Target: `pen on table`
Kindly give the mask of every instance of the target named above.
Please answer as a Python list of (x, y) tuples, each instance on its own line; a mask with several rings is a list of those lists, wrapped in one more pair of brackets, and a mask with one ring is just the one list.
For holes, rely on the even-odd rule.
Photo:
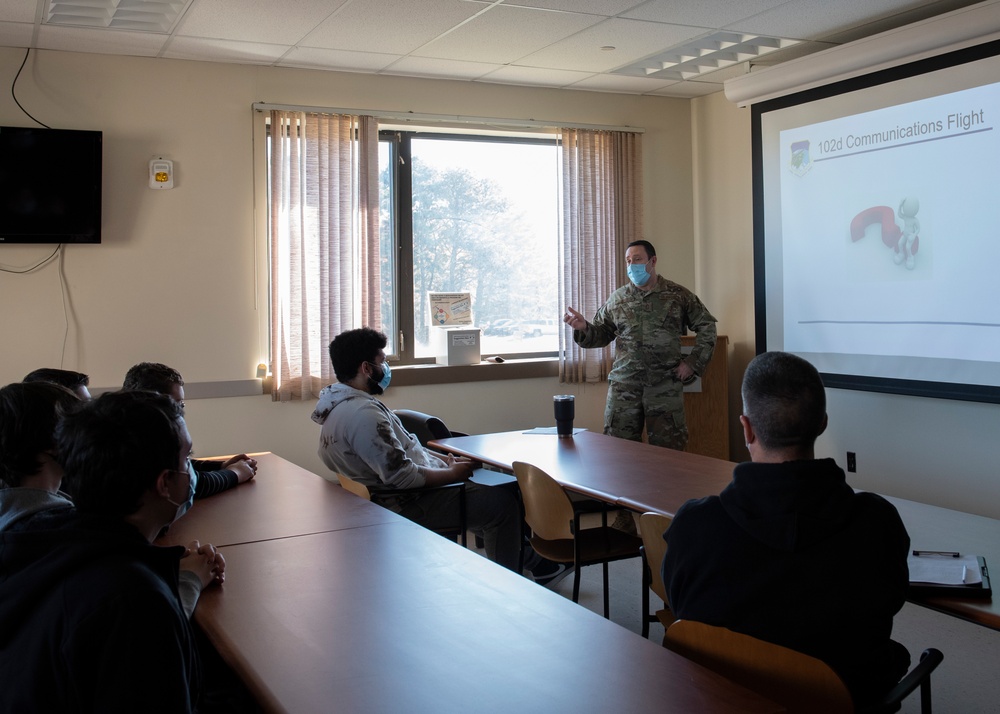
[(922, 556), (931, 555), (951, 557), (956, 558), (960, 557), (960, 553), (951, 551), (940, 551), (918, 550), (913, 550), (912, 553), (915, 556)]

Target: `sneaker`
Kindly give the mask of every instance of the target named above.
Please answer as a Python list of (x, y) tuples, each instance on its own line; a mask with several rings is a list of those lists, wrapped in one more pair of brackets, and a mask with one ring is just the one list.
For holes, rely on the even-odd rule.
[(634, 519), (631, 512), (627, 510), (620, 510), (614, 522), (611, 527), (631, 535), (638, 535)]
[(562, 563), (556, 563), (552, 561), (544, 560), (531, 571), (533, 579), (536, 583), (548, 588), (553, 588), (573, 570), (572, 566)]

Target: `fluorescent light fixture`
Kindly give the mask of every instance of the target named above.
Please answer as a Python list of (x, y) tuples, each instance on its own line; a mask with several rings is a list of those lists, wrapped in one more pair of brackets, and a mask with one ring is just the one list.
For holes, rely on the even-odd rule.
[(117, 29), (165, 34), (169, 33), (192, 0), (50, 0), (44, 24), (70, 26)]
[(688, 80), (738, 63), (752, 61), (773, 52), (800, 44), (800, 40), (788, 39), (730, 32), (717, 32), (612, 71), (614, 74), (680, 81)]

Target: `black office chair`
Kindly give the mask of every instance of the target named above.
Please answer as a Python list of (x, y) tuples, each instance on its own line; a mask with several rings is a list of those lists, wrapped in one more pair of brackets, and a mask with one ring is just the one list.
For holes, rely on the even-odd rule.
[(404, 409), (393, 410), (406, 429), (415, 435), (422, 445), (426, 446), (430, 440), (449, 438), (455, 436), (468, 436), (464, 433), (450, 431), (443, 421), (437, 417), (419, 411)]
[[(393, 411), (406, 429), (416, 436), (420, 443), (426, 447), (429, 441), (453, 437), (468, 436), (468, 433), (451, 431), (440, 418), (416, 410), (398, 409)], [(481, 535), (475, 535), (476, 548), (481, 549), (485, 546)], [(523, 551), (519, 560), (519, 573), (523, 566)], [(516, 490), (516, 482), (512, 479), (510, 486)], [(464, 511), (464, 490), (463, 492), (463, 513)], [(520, 501), (520, 495), (517, 491), (517, 496)]]

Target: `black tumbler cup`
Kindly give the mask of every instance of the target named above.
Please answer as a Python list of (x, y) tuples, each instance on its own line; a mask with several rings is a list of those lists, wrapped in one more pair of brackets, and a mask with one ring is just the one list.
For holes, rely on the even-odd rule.
[(553, 397), (554, 403), (554, 413), (557, 429), (557, 434), (559, 438), (572, 438), (573, 434), (573, 420), (575, 416), (575, 395), (558, 395)]

